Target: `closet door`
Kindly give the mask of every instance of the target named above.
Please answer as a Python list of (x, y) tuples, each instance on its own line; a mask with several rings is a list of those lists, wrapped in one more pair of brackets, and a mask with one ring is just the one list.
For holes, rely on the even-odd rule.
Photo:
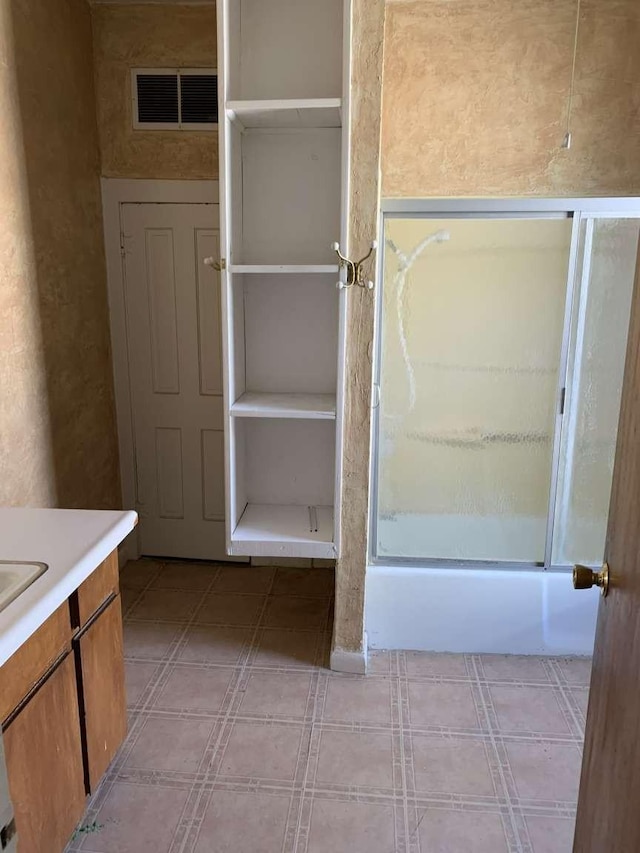
[(339, 546), (334, 509), (340, 474), (344, 290), (337, 289), (338, 267), (332, 244), (345, 238), (344, 176), (347, 172), (348, 80), (343, 79), (350, 4), (339, 0), (291, 3), (287, 0), (226, 0), (218, 4), (222, 301), (223, 305), (223, 354), (226, 481), (226, 542), (229, 555), (334, 558)]
[(122, 218), (125, 253), (125, 291), (136, 461), (136, 508), (140, 516), (140, 542), (142, 554), (212, 560), (224, 558), (224, 492), (223, 419), (218, 272), (206, 260), (219, 257), (218, 204), (124, 204)]

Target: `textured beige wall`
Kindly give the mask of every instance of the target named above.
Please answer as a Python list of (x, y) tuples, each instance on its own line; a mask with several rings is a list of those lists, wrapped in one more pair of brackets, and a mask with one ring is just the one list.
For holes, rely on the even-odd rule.
[(90, 16), (84, 0), (1, 0), (0, 11), (0, 271), (0, 505), (52, 505), (101, 508), (118, 506), (120, 494), (110, 355), (99, 180), (99, 158), (94, 106)]
[(573, 143), (569, 151), (559, 148), (564, 135), (570, 84), (577, 0), (395, 0), (388, 0), (385, 41), (383, 137), (383, 196), (391, 197), (514, 195), (562, 196), (567, 195), (640, 195), (640, 3), (636, 0), (582, 0), (572, 121)]
[(97, 107), (103, 175), (109, 177), (171, 179), (215, 179), (218, 174), (217, 134), (212, 132), (152, 131), (133, 130), (130, 69), (138, 67), (216, 67), (216, 6), (144, 5), (97, 5), (92, 9)]

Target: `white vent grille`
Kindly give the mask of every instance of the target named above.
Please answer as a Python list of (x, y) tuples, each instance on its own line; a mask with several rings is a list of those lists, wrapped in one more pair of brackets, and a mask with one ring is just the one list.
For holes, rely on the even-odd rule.
[(218, 99), (217, 72), (212, 69), (132, 69), (133, 125), (135, 129), (154, 130), (216, 130), (218, 121)]

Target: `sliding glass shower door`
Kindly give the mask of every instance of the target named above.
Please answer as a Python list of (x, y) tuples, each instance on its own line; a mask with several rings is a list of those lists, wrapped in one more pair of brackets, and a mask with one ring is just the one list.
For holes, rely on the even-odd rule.
[(568, 212), (536, 215), (385, 216), (379, 376), (380, 403), (377, 415), (377, 458), (375, 483), (374, 550), (378, 558), (562, 565), (581, 559), (596, 562), (604, 542), (632, 283), (638, 239), (638, 219), (586, 219)]

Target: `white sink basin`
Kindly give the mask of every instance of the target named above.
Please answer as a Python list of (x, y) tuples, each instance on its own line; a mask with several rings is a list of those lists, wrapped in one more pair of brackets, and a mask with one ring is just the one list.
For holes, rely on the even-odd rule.
[(0, 560), (0, 612), (4, 609), (32, 584), (48, 568), (46, 564), (39, 562), (32, 563), (28, 562), (12, 562)]

